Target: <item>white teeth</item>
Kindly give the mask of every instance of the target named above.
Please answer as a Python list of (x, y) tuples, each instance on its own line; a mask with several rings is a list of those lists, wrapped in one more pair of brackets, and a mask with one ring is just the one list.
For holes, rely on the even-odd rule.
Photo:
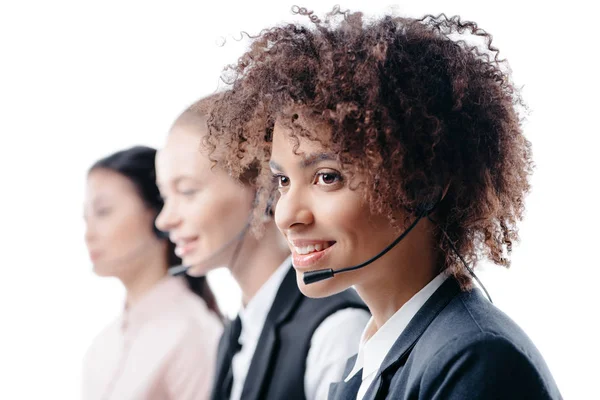
[(302, 247), (298, 247), (294, 246), (294, 249), (297, 254), (301, 255), (305, 255), (316, 251), (316, 252), (324, 250), (329, 247), (330, 247), (329, 243), (325, 242), (323, 243), (319, 243), (314, 245), (310, 245)]

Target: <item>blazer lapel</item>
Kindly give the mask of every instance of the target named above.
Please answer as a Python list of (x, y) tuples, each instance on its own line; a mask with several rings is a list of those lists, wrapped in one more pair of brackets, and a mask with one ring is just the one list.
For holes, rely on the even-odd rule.
[(241, 398), (245, 400), (260, 399), (269, 368), (277, 342), (277, 329), (281, 323), (285, 322), (302, 299), (302, 295), (298, 288), (294, 269), (291, 267), (281, 284), (274, 301), (268, 314), (253, 356), (245, 382)]
[(355, 400), (362, 381), (362, 369), (357, 373), (347, 382), (344, 381), (345, 377), (351, 372), (355, 364), (357, 358), (357, 354), (348, 360), (346, 366), (341, 382), (337, 382), (330, 384), (328, 396), (328, 400)]
[(422, 334), (437, 316), (456, 295), (460, 293), (460, 288), (458, 283), (453, 277), (449, 277), (428, 300), (412, 319), (406, 328), (396, 341), (385, 358), (373, 382), (370, 386), (365, 395), (363, 400), (368, 400), (383, 399), (387, 393), (390, 382), (395, 373), (408, 356)]
[(232, 323), (230, 321), (225, 328), (219, 342), (218, 346), (216, 362), (215, 367), (215, 378), (213, 384), (211, 399), (215, 400), (219, 399), (221, 387), (229, 368), (229, 363), (226, 362), (227, 355), (228, 351), (228, 341), (227, 339), (231, 333), (231, 327)]

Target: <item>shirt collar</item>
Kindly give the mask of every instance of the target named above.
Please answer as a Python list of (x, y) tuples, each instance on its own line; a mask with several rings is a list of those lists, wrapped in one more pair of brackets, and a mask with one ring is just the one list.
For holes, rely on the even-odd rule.
[(125, 307), (121, 319), (121, 328), (123, 332), (138, 328), (140, 326), (171, 302), (176, 301), (177, 296), (181, 294), (187, 288), (181, 277), (166, 276), (150, 289), (131, 307)]
[(266, 282), (260, 288), (255, 295), (239, 313), (242, 325), (242, 331), (239, 338), (239, 342), (243, 345), (248, 340), (257, 339), (262, 331), (264, 323), (274, 301), (280, 286), (291, 266), (291, 254), (272, 274)]
[(362, 336), (358, 354), (354, 367), (344, 381), (347, 382), (362, 369), (362, 374), (363, 380), (368, 377), (377, 372), (390, 349), (409, 323), (419, 310), (448, 277), (448, 273), (444, 271), (437, 276), (405, 303), (382, 327), (378, 330), (372, 317), (364, 330)]

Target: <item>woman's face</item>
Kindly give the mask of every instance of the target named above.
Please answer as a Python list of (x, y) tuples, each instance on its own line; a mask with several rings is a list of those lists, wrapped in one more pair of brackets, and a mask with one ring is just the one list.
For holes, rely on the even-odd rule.
[[(290, 130), (277, 123), (274, 132), (270, 165), (274, 178), (278, 182), (280, 195), (275, 211), (276, 224), (287, 240), (293, 255), (293, 264), (296, 270), (298, 284), (302, 292), (309, 297), (324, 297), (337, 293), (353, 285), (365, 283), (376, 275), (376, 262), (368, 268), (342, 273), (330, 279), (307, 285), (303, 283), (302, 276), (304, 272), (329, 268), (335, 270), (359, 264), (378, 254), (396, 238), (397, 233), (385, 217), (371, 214), (360, 190), (349, 187), (348, 177), (344, 175), (335, 156), (319, 142), (300, 139), (298, 150), (294, 154), (294, 143), (289, 136)], [(355, 176), (352, 184), (353, 188), (360, 182), (360, 176)]]
[(188, 123), (182, 122), (175, 125), (169, 135), (165, 147), (158, 152), (156, 160), (157, 180), (165, 205), (157, 220), (157, 228), (169, 232), (170, 238), (176, 245), (176, 253), (190, 269), (187, 273), (198, 276), (206, 274), (210, 269), (229, 264), (232, 258), (240, 236), (248, 223), (254, 195), (252, 190), (242, 185), (218, 168), (213, 168), (208, 156), (201, 149), (201, 139), (206, 132), (204, 120), (196, 120)]
[(152, 229), (154, 212), (146, 206), (140, 197), (133, 183), (126, 177), (113, 171), (104, 169), (95, 169), (88, 174), (84, 205), (84, 214), (86, 225), (85, 241), (96, 273), (101, 276), (111, 276), (126, 280), (134, 277), (145, 264), (144, 260), (149, 253), (154, 254), (153, 249), (161, 246)]

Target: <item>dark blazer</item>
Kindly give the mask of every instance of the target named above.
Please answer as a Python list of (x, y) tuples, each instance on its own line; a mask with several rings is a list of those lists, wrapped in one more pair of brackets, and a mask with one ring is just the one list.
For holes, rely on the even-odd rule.
[[(307, 358), (313, 333), (326, 318), (337, 311), (348, 308), (358, 308), (368, 310), (353, 289), (327, 298), (313, 299), (303, 296), (297, 287), (295, 270), (291, 266), (278, 291), (267, 317), (244, 384), (241, 399), (246, 400), (305, 400), (304, 379)], [(227, 325), (218, 347), (216, 374), (211, 400), (223, 400), (220, 392), (231, 364), (231, 358), (229, 350), (232, 325)]]
[[(478, 289), (466, 292), (461, 291), (456, 280), (450, 276), (422, 307), (396, 341), (384, 360), (373, 382), (368, 389), (363, 400), (388, 399), (442, 399), (446, 400), (483, 399), (525, 399), (529, 400), (562, 398), (544, 360), (534, 345), (522, 330), (508, 317), (484, 298)], [(332, 383), (329, 393), (329, 400), (355, 400), (363, 375), (359, 372), (348, 382)], [(344, 378), (349, 374), (357, 356), (348, 361)]]

